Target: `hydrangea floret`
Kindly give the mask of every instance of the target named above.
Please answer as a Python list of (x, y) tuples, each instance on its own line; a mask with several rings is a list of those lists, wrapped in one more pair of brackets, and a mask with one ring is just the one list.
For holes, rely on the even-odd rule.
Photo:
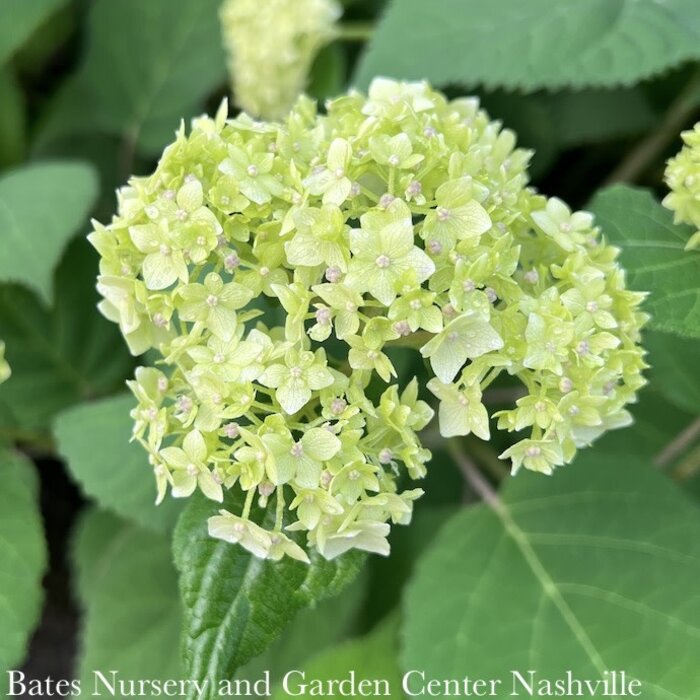
[[(130, 386), (139, 403), (133, 412), (135, 437), (150, 454), (159, 496), (185, 497), (198, 489), (218, 503), (231, 488), (246, 494), (240, 513), (223, 511), (208, 522), (211, 536), (238, 543), (259, 557), (307, 559), (309, 548), (330, 559), (352, 548), (387, 554), (390, 523), (408, 523), (420, 490), (405, 485), (424, 476), (431, 454), (418, 435), (434, 416), (428, 400), (435, 403), (443, 437), (469, 435), (488, 441), (492, 425), (482, 394), (501, 373), (519, 378), (525, 393), (512, 407), (495, 415), (497, 426), (522, 438), (502, 455), (514, 465), (548, 474), (605, 431), (631, 422), (625, 407), (643, 384), (644, 354), (638, 344), (645, 315), (637, 309), (644, 295), (627, 290), (616, 248), (605, 243), (590, 214), (572, 211), (560, 200), (539, 195), (527, 184), (528, 151), (515, 148), (515, 135), (489, 119), (474, 98), (449, 100), (425, 84), (376, 79), (366, 95), (354, 92), (330, 102), (324, 116), (308, 98), (301, 98), (283, 123), (256, 122), (244, 115), (228, 120), (225, 103), (214, 118), (197, 118), (188, 133), (183, 126), (150, 177), (135, 177), (118, 193), (119, 212), (107, 227), (96, 223), (89, 238), (100, 253), (100, 309), (119, 326), (133, 354), (155, 353), (156, 366), (139, 368)], [(396, 346), (422, 354), (434, 375), (425, 388), (399, 374), (391, 357)], [(275, 505), (275, 524), (267, 530), (250, 518), (254, 503)]]
[(220, 9), (220, 15), (224, 44), (228, 54), (228, 67), (236, 102), (251, 115), (268, 119), (279, 119), (286, 115), (305, 88), (310, 70), (317, 53), (337, 35), (336, 23), (341, 14), (341, 6), (334, 0), (224, 0)]
[(678, 154), (668, 162), (665, 174), (665, 178), (670, 191), (663, 200), (663, 205), (674, 211), (674, 223), (683, 223), (691, 225), (696, 229), (686, 245), (686, 249), (695, 249), (700, 248), (700, 122), (691, 130), (686, 131), (681, 134), (684, 145)]

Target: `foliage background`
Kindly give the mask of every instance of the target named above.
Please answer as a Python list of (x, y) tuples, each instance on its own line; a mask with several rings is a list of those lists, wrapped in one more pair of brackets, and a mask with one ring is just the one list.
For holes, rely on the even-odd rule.
[[(337, 569), (259, 564), (237, 549), (207, 540), (195, 525), (201, 503), (153, 506), (154, 488), (144, 454), (129, 442), (131, 401), (123, 388), (135, 365), (116, 329), (96, 312), (96, 256), (85, 241), (89, 215), (107, 221), (115, 207), (114, 191), (131, 173), (147, 173), (183, 118), (214, 110), (228, 89), (215, 0), (0, 0), (0, 334), (14, 375), (0, 389), (0, 671), (22, 665), (31, 677), (86, 677), (95, 668), (118, 668), (127, 678), (251, 676), (269, 667), (274, 675), (301, 664), (318, 677), (335, 677), (353, 666), (366, 675), (397, 678), (403, 669), (422, 667), (431, 675), (499, 677), (512, 668), (535, 668), (545, 676), (570, 668), (596, 678), (607, 668), (622, 668), (645, 682), (646, 697), (698, 699), (697, 660), (700, 656), (700, 444), (700, 377), (697, 366), (700, 332), (700, 252), (682, 251), (691, 229), (672, 225), (672, 215), (660, 207), (664, 161), (680, 147), (679, 133), (700, 116), (700, 9), (694, 0), (556, 3), (552, 0), (441, 0), (345, 1), (347, 35), (323, 50), (310, 75), (309, 92), (320, 100), (380, 74), (405, 79), (428, 79), (451, 95), (478, 94), (489, 113), (517, 131), (520, 144), (536, 149), (530, 172), (541, 191), (595, 211), (606, 236), (622, 248), (631, 288), (652, 292), (645, 309), (653, 315), (645, 339), (652, 367), (631, 428), (609, 435), (551, 478), (528, 474), (506, 479), (492, 455), (507, 446), (495, 438), (494, 451), (470, 442), (451, 455), (439, 446), (412, 526), (394, 529), (390, 559), (370, 558), (354, 578), (357, 562), (345, 561)], [(507, 382), (490, 393), (495, 406), (513, 399)]]

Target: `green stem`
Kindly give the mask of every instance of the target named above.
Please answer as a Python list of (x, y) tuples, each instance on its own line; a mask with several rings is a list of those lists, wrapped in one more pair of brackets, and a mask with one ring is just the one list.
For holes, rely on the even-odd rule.
[(355, 41), (367, 41), (372, 35), (374, 27), (372, 23), (366, 22), (346, 22), (337, 26), (337, 38), (342, 41), (354, 42)]
[(448, 451), (453, 458), (458, 464), (462, 464), (465, 460), (472, 463), (472, 459), (480, 466), (490, 473), (493, 478), (500, 482), (508, 476), (509, 472), (508, 468), (498, 457), (497, 453), (486, 443), (472, 436), (468, 436), (465, 440), (454, 439), (450, 439), (446, 441)]
[(700, 95), (700, 73), (695, 73), (678, 96), (669, 107), (657, 129), (650, 133), (634, 147), (607, 179), (604, 184), (608, 185), (620, 182), (635, 182), (649, 167), (654, 161), (660, 157), (671, 142), (678, 137), (680, 132), (698, 108), (698, 99)]

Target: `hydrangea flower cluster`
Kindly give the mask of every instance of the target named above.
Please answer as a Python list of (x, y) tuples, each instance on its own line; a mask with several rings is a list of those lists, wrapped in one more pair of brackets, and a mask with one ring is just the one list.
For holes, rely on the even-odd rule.
[(320, 49), (336, 36), (335, 24), (341, 14), (341, 6), (333, 0), (224, 0), (220, 10), (220, 15), (224, 44), (227, 51), (233, 92), (239, 105), (250, 114), (267, 119), (279, 119), (286, 115), (304, 88), (313, 62)]
[[(434, 414), (416, 381), (398, 377), (388, 349), (399, 345), (420, 352), (435, 374), (426, 387), (439, 401), (439, 430), (444, 437), (472, 434), (488, 441), (491, 427), (481, 394), (501, 373), (518, 376), (527, 393), (510, 409), (497, 414), (498, 428), (521, 433), (521, 439), (503, 454), (514, 466), (549, 473), (603, 432), (631, 421), (624, 407), (642, 385), (643, 352), (637, 344), (645, 317), (637, 308), (644, 296), (627, 290), (615, 249), (603, 242), (590, 214), (572, 211), (558, 198), (547, 199), (526, 186), (529, 152), (515, 148), (515, 135), (489, 119), (474, 99), (448, 100), (427, 85), (376, 79), (367, 96), (353, 92), (329, 103), (323, 116), (308, 98), (301, 98), (283, 123), (259, 123), (244, 115), (228, 121), (225, 104), (214, 118), (196, 118), (188, 135), (183, 126), (150, 177), (135, 177), (118, 193), (119, 213), (107, 227), (96, 223), (90, 239), (101, 255), (101, 311), (120, 326), (133, 354), (156, 350), (158, 367), (141, 367), (130, 385), (136, 399), (134, 435), (149, 452), (160, 496), (187, 497), (197, 489), (218, 502), (226, 489), (240, 488), (246, 496), (242, 513), (223, 512), (209, 521), (211, 535), (242, 545), (260, 557), (308, 557), (288, 532), (305, 531), (308, 545), (330, 559), (352, 548), (387, 554), (388, 522), (407, 523), (420, 489), (400, 490), (407, 479), (421, 479), (431, 455), (417, 436)], [(253, 501), (275, 499), (276, 525), (266, 530), (249, 518)]]
[(0, 383), (2, 383), (8, 379), (11, 375), (11, 369), (8, 363), (5, 358), (5, 342), (0, 340)]
[(686, 131), (681, 134), (685, 145), (675, 157), (669, 160), (665, 174), (666, 181), (671, 191), (663, 200), (663, 205), (674, 211), (674, 223), (685, 223), (693, 226), (697, 229), (687, 243), (686, 249), (700, 248), (700, 122), (692, 130)]

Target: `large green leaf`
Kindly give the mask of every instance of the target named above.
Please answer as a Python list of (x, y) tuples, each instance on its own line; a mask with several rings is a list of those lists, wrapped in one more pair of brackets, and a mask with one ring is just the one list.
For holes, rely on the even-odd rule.
[[(287, 558), (277, 562), (259, 560), (238, 546), (208, 537), (207, 519), (221, 507), (199, 495), (190, 500), (177, 525), (173, 544), (185, 614), (183, 651), (186, 671), (189, 678), (207, 682), (208, 691), (201, 699), (214, 698), (217, 685), (221, 680), (231, 678), (236, 670), (267, 647), (281, 633), (297, 612), (321, 599), (335, 595), (357, 575), (361, 557), (350, 554), (328, 563), (318, 555), (312, 555), (310, 565)], [(223, 507), (236, 514), (242, 510), (243, 497), (237, 488), (227, 493)], [(274, 502), (267, 510), (256, 509), (252, 517), (269, 528), (274, 521)], [(187, 698), (198, 697), (193, 689)]]
[(269, 671), (272, 678), (279, 678), (290, 669), (299, 667), (321, 651), (337, 644), (358, 631), (359, 614), (363, 608), (367, 591), (368, 577), (361, 573), (338, 597), (322, 599), (316, 606), (301, 610), (275, 641), (260, 655), (252, 659), (236, 672), (236, 678), (255, 680), (260, 678), (265, 671)]
[(68, 241), (86, 219), (97, 195), (98, 185), (94, 170), (86, 163), (55, 162), (33, 164), (16, 169), (0, 178), (0, 281), (22, 282), (37, 291), (45, 302), (51, 303), (52, 273)]
[(41, 581), (47, 558), (38, 503), (38, 485), (34, 466), (20, 454), (4, 450), (0, 454), (0, 562), (0, 631), (0, 677), (4, 683), (6, 671), (15, 667), (23, 658), (28, 640), (39, 615), (42, 598)]
[(646, 359), (651, 366), (650, 379), (652, 387), (675, 405), (693, 414), (700, 414), (700, 376), (697, 365), (700, 354), (700, 341), (696, 339), (684, 338), (659, 332), (646, 332), (644, 336), (644, 346), (649, 353)]
[(98, 298), (94, 285), (97, 265), (96, 254), (85, 240), (81, 239), (70, 245), (56, 273), (54, 306), (49, 309), (25, 288), (17, 285), (0, 285), (0, 337), (6, 341), (6, 355), (13, 371), (11, 378), (0, 387), (0, 439), (24, 437), (32, 439), (31, 433), (47, 428), (53, 416), (69, 405), (114, 391), (129, 373), (133, 362), (125, 348), (116, 326), (103, 319), (96, 310)]
[(630, 678), (642, 680), (642, 698), (700, 699), (696, 665), (700, 654), (700, 600), (696, 591), (700, 573), (700, 518), (697, 508), (673, 484), (642, 461), (610, 458), (600, 450), (592, 450), (550, 478), (528, 472), (508, 481), (495, 510), (483, 505), (463, 510), (447, 524), (420, 563), (405, 598), (404, 668), (423, 668), (430, 678), (453, 678), (467, 664), (485, 678), (503, 679), (503, 698), (512, 688), (511, 670), (535, 670), (536, 679), (563, 679), (568, 669), (578, 678), (597, 680), (608, 670), (624, 670)]
[(623, 185), (615, 185), (597, 194), (590, 206), (607, 239), (622, 249), (621, 262), (628, 271), (629, 285), (636, 290), (652, 292), (644, 307), (652, 316), (650, 328), (700, 339), (700, 251), (684, 251), (692, 229), (683, 225), (674, 225), (672, 213), (661, 206), (649, 192)]
[(393, 0), (358, 67), (355, 83), (364, 87), (376, 74), (406, 79), (426, 79), (441, 85), (452, 83), (526, 89), (574, 87), (578, 88), (629, 85), (687, 60), (700, 57), (700, 18), (696, 0), (667, 0), (663, 3), (652, 0), (582, 0), (556, 3), (551, 0), (492, 0), (488, 3), (476, 0)]
[(0, 112), (0, 169), (15, 164), (23, 157), (25, 146), (26, 133), (25, 122), (26, 112), (25, 100), (15, 75), (10, 67), (0, 68), (0, 104), (2, 108)]
[[(329, 688), (329, 682), (345, 682), (342, 695), (399, 698), (404, 697), (401, 691), (401, 679), (397, 659), (397, 616), (391, 616), (365, 637), (355, 639), (327, 649), (313, 658), (301, 668), (286, 669), (287, 681), (282, 681), (272, 694), (273, 700), (280, 700), (291, 697), (310, 698), (319, 696), (319, 686)], [(349, 681), (351, 673), (355, 674), (355, 690)], [(380, 685), (374, 685), (373, 681), (378, 681)]]
[(159, 506), (155, 505), (156, 490), (154, 478), (144, 449), (137, 442), (130, 442), (132, 423), (129, 413), (136, 403), (131, 395), (121, 395), (97, 401), (78, 405), (60, 414), (55, 421), (55, 431), (59, 452), (64, 458), (72, 475), (79, 483), (85, 494), (96, 499), (101, 506), (146, 528), (167, 533), (173, 528), (182, 504), (169, 497)]
[(4, 63), (11, 54), (22, 45), (27, 38), (57, 9), (65, 4), (67, 0), (3, 0), (0, 4), (0, 64)]
[[(103, 684), (95, 687), (95, 672), (99, 671), (111, 682), (113, 670), (121, 680), (173, 680), (181, 678), (178, 649), (181, 617), (176, 574), (172, 561), (168, 538), (104, 516), (98, 512), (91, 512), (81, 521), (74, 549), (85, 611), (81, 636), (81, 653), (79, 667), (83, 697), (91, 697), (95, 690), (108, 694)], [(121, 699), (132, 695), (122, 695), (117, 688), (117, 693), (109, 696)], [(96, 530), (101, 536), (101, 543), (94, 535)]]
[(171, 0), (96, 0), (92, 4), (88, 25), (88, 41), (82, 66), (60, 94), (38, 141), (42, 142), (71, 134), (98, 131), (122, 136), (125, 143), (123, 155), (126, 168), (134, 147), (153, 154), (171, 141), (181, 119), (200, 112), (203, 99), (226, 80), (225, 60), (221, 43), (218, 15), (219, 0), (180, 0), (175, 6)]

